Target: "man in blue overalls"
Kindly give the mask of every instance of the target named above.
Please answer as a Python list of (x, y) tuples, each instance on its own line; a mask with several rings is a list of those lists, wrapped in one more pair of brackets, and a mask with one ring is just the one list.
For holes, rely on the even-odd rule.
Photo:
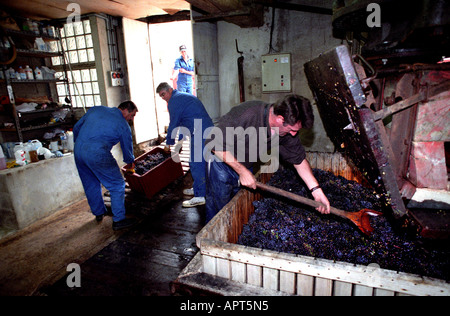
[(111, 108), (103, 106), (96, 106), (90, 109), (75, 125), (73, 130), (75, 143), (74, 152), (75, 161), (82, 184), (90, 207), (98, 222), (102, 220), (106, 210), (102, 195), (102, 184), (110, 192), (113, 217), (113, 229), (117, 230), (129, 227), (135, 223), (135, 219), (125, 218), (125, 182), (117, 163), (111, 152), (112, 147), (120, 141), (124, 162), (129, 163), (134, 167), (134, 161), (132, 137), (131, 130), (128, 122), (132, 122), (138, 110), (135, 104), (129, 100), (120, 104), (118, 108)]
[(181, 45), (179, 48), (181, 55), (180, 57), (176, 59), (171, 78), (171, 80), (175, 80), (178, 76), (176, 90), (180, 92), (185, 92), (194, 95), (194, 79), (195, 75), (194, 70), (194, 63), (192, 59), (188, 57), (187, 51), (185, 45)]
[(170, 117), (170, 121), (167, 136), (166, 144), (170, 146), (175, 144), (174, 134), (171, 133), (178, 127), (182, 127), (179, 134), (190, 134), (190, 140), (191, 144), (189, 165), (194, 182), (193, 189), (188, 189), (182, 192), (187, 195), (195, 195), (192, 199), (183, 202), (183, 207), (191, 207), (205, 204), (206, 184), (205, 172), (206, 164), (203, 154), (204, 145), (205, 143), (204, 138), (205, 130), (213, 127), (213, 123), (204, 106), (198, 98), (192, 95), (174, 90), (168, 83), (164, 82), (159, 85), (156, 91), (162, 99), (168, 102), (168, 108)]

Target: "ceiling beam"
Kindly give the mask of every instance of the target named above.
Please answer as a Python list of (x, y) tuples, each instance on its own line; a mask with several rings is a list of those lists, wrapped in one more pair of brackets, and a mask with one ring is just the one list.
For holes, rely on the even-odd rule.
[(251, 2), (255, 3), (260, 4), (267, 7), (272, 7), (280, 9), (284, 9), (289, 10), (305, 12), (314, 13), (318, 14), (331, 15), (333, 14), (333, 10), (331, 9), (321, 7), (305, 5), (300, 4), (281, 2), (276, 0), (254, 0)]
[(179, 21), (186, 21), (190, 20), (191, 16), (190, 11), (186, 10), (184, 10), (176, 13), (172, 15), (168, 14), (162, 15), (157, 15), (149, 16), (144, 18), (138, 19), (138, 21), (145, 22), (150, 24), (163, 23)]
[(263, 25), (264, 21), (263, 7), (261, 5), (252, 3), (247, 0), (185, 0), (188, 2), (196, 9), (200, 10), (204, 15), (193, 18), (195, 22), (218, 20), (225, 20), (226, 22), (233, 23), (243, 28), (250, 27), (259, 27)]
[(194, 17), (194, 21), (197, 22), (212, 20), (223, 19), (223, 18), (241, 16), (247, 16), (247, 17), (251, 15), (251, 11), (250, 8), (243, 8), (245, 9), (230, 11), (226, 11), (198, 16)]

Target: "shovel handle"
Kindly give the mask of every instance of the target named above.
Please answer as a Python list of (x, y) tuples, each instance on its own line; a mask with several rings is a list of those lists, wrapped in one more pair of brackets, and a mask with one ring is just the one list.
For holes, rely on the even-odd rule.
[[(264, 184), (260, 182), (256, 182), (256, 184), (257, 188), (261, 189), (261, 190), (276, 194), (301, 203), (316, 208), (320, 206), (326, 207), (325, 205), (321, 203), (298, 195), (278, 188)], [(347, 218), (346, 213), (348, 213), (342, 210), (338, 209), (337, 209), (331, 206), (330, 209), (330, 213), (334, 214), (335, 215)]]

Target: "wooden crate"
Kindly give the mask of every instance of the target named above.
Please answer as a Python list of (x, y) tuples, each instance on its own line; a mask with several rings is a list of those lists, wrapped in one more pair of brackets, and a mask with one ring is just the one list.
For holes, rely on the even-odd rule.
[[(130, 174), (125, 171), (131, 167), (131, 164), (127, 164), (121, 168), (127, 182), (132, 190), (145, 194), (147, 198), (151, 198), (155, 194), (180, 177), (183, 176), (183, 171), (181, 163), (174, 161), (173, 157), (169, 157), (164, 161), (142, 175), (136, 174)], [(152, 154), (162, 153), (164, 149), (157, 147), (153, 149), (135, 159), (135, 163), (137, 161), (143, 160), (148, 156)]]
[[(265, 289), (294, 295), (349, 296), (367, 295), (374, 296), (414, 295), (450, 295), (450, 285), (441, 280), (383, 269), (376, 266), (365, 266), (310, 257), (277, 252), (249, 247), (235, 244), (237, 240), (254, 209), (252, 202), (261, 198), (259, 194), (243, 189), (197, 234), (197, 245), (200, 249), (201, 259), (201, 266), (197, 272), (226, 279), (235, 284), (255, 286)], [(318, 167), (344, 176), (349, 179), (357, 179), (361, 176), (351, 168), (339, 154), (309, 153), (308, 158), (313, 168)], [(267, 182), (272, 174), (264, 174), (260, 176), (260, 181)]]

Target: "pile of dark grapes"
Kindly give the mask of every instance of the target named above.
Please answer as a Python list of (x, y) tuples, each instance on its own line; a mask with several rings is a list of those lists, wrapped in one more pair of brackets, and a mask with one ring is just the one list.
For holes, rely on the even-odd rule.
[(146, 173), (150, 170), (164, 161), (170, 157), (170, 153), (168, 154), (160, 152), (157, 153), (148, 155), (143, 159), (135, 162), (135, 172), (140, 175), (142, 175)]
[[(255, 209), (238, 240), (238, 244), (276, 251), (365, 265), (376, 263), (382, 268), (398, 271), (417, 274), (446, 280), (450, 280), (450, 250), (448, 246), (433, 246), (419, 236), (415, 236), (397, 231), (384, 216), (371, 217), (370, 222), (375, 231), (369, 236), (362, 234), (352, 223), (333, 215), (323, 215), (311, 208), (273, 196), (264, 198), (254, 202)], [(373, 190), (365, 187), (355, 182), (322, 170), (314, 169), (313, 173), (321, 185), (332, 206), (347, 211), (358, 211), (364, 208), (382, 211), (381, 204)], [(294, 170), (288, 169), (283, 169), (274, 174), (268, 184), (302, 196), (311, 198), (301, 179), (297, 176)]]

